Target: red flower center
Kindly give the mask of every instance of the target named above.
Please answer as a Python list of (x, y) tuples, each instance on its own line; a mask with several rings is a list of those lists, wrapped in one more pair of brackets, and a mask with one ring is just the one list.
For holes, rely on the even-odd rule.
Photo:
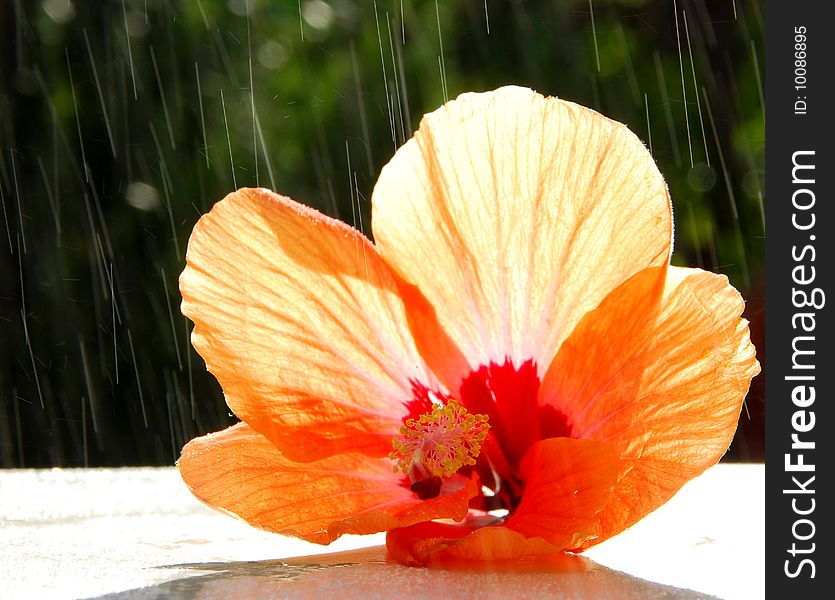
[(571, 428), (566, 415), (550, 406), (538, 406), (539, 378), (535, 364), (531, 359), (516, 368), (508, 358), (503, 364), (489, 363), (470, 373), (463, 381), (459, 391), (460, 404), (450, 397), (438, 394), (419, 384), (413, 385), (413, 397), (407, 404), (410, 412), (401, 431), (402, 437), (393, 441), (394, 450), (390, 456), (409, 479), (403, 482), (423, 500), (440, 495), (443, 480), (457, 473), (468, 475), (473, 471), (477, 472), (483, 486), (482, 493), (471, 501), (471, 507), (485, 511), (502, 510), (513, 511), (521, 498), (523, 483), (518, 473), (519, 464), (527, 451), (539, 440), (554, 437), (570, 437)]

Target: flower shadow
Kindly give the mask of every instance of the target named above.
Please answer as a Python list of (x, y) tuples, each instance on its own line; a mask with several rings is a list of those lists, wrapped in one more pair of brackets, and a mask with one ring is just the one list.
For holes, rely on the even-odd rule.
[(472, 569), (460, 564), (433, 569), (411, 568), (386, 561), (384, 546), (320, 555), (277, 560), (177, 564), (162, 567), (201, 574), (183, 576), (151, 586), (100, 596), (109, 600), (138, 600), (164, 598), (270, 598), (301, 599), (337, 598), (341, 600), (387, 598), (410, 599), (437, 598), (553, 598), (596, 599), (600, 598), (697, 600), (715, 598), (706, 594), (647, 581), (603, 566), (583, 557), (568, 557), (537, 565), (528, 563), (516, 570), (506, 565), (494, 570)]

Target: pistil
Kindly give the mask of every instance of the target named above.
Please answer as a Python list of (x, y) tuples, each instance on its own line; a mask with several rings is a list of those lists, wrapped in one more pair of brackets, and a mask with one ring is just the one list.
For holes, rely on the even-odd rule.
[(430, 498), (438, 495), (444, 478), (448, 478), (464, 466), (475, 465), (489, 428), (487, 415), (472, 414), (454, 400), (450, 399), (444, 404), (435, 404), (430, 412), (422, 414), (418, 419), (409, 418), (400, 429), (401, 437), (393, 439), (393, 450), (389, 456), (395, 463), (394, 470), (399, 470), (409, 477), (411, 488), (420, 498)]

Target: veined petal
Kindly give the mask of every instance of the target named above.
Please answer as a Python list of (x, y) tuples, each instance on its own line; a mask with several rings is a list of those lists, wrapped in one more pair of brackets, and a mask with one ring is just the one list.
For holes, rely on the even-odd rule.
[[(649, 266), (667, 264), (671, 243), (671, 209), (666, 186), (645, 146), (626, 127), (578, 105), (512, 86), (487, 93), (465, 94), (424, 118), (415, 137), (402, 146), (382, 171), (372, 196), (374, 235), (381, 255), (407, 284), (416, 285), (435, 312), (417, 326), (425, 339), (451, 340), (467, 359), (469, 370), (510, 358), (516, 366), (532, 358), (543, 371), (580, 318), (626, 278)], [(445, 355), (419, 340), (421, 351), (436, 372), (443, 372)], [(463, 365), (456, 374), (445, 373), (447, 387), (455, 387), (467, 367)]]
[(288, 460), (268, 440), (243, 422), (222, 431), (195, 439), (184, 447), (178, 466), (184, 480), (196, 497), (210, 506), (239, 517), (255, 527), (323, 544), (329, 543), (343, 534), (368, 534), (438, 518), (463, 519), (468, 510), (468, 500), (479, 492), (477, 478), (469, 479), (459, 476), (447, 481), (439, 497), (422, 501), (402, 485), (389, 460), (372, 458), (357, 453), (341, 454), (313, 462), (299, 463)]
[(551, 438), (539, 442), (530, 449), (521, 463), (520, 473), (525, 485), (520, 503), (503, 524), (474, 528), (465, 522), (459, 525), (440, 523), (420, 523), (387, 533), (387, 547), (392, 558), (406, 565), (442, 564), (445, 559), (501, 561), (526, 557), (547, 555), (564, 550), (577, 548), (599, 536), (601, 509), (606, 505), (622, 467), (614, 447), (603, 442), (565, 438)]
[(732, 440), (744, 398), (751, 380), (759, 371), (746, 320), (740, 318), (745, 303), (725, 277), (696, 269), (669, 267), (664, 279), (662, 270), (650, 269), (625, 282), (583, 319), (561, 349), (542, 382), (541, 401), (569, 416), (572, 437), (604, 441), (617, 448), (625, 467), (606, 507), (601, 512), (601, 533), (599, 542), (621, 531), (668, 500), (686, 482), (720, 460)]
[(599, 512), (610, 501), (610, 495), (622, 468), (615, 448), (604, 442), (566, 438), (550, 438), (539, 442), (529, 450), (522, 462), (520, 471), (524, 484), (524, 492), (520, 503), (507, 520), (506, 526), (529, 537), (541, 537), (560, 549), (574, 549), (599, 536)]
[(186, 267), (180, 278), (183, 313), (195, 322), (192, 342), (224, 389), (228, 405), (243, 420), (272, 441), (287, 456), (295, 460), (313, 460), (346, 450), (384, 457), (391, 449), (391, 438), (398, 433), (415, 382), (432, 385), (433, 381), (416, 349), (392, 273), (365, 237), (345, 224), (266, 190), (243, 189), (226, 197), (196, 224), (189, 242)]

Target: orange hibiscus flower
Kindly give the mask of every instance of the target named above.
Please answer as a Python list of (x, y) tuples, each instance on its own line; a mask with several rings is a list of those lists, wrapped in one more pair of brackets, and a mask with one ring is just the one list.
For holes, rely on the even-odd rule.
[(642, 143), (624, 126), (580, 106), (513, 86), (486, 93), (463, 95), (424, 118), (415, 137), (400, 148), (382, 172), (372, 195), (374, 244), (351, 227), (267, 190), (243, 189), (229, 195), (198, 222), (189, 242), (186, 267), (180, 279), (184, 314), (194, 321), (193, 343), (223, 387), (228, 405), (243, 422), (188, 443), (177, 465), (196, 497), (257, 527), (326, 545), (341, 535), (386, 531), (390, 556), (403, 563), (424, 565), (450, 558), (497, 559), (583, 549), (615, 535), (664, 503), (687, 481), (718, 461), (731, 441), (750, 380), (759, 370), (739, 295), (723, 275), (669, 266), (672, 232), (671, 206), (665, 182)]

